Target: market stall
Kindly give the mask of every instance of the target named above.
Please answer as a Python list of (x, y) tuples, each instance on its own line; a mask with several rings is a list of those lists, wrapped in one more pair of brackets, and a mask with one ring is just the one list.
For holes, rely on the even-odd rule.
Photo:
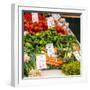
[[(72, 31), (70, 27), (69, 28), (70, 24), (66, 21), (66, 17), (68, 17), (69, 16), (61, 15), (59, 14), (61, 13), (51, 13), (43, 12), (45, 13), (39, 12), (41, 13), (33, 12), (23, 12), (23, 17), (24, 41), (24, 46), (23, 44), (24, 52), (24, 76), (29, 77), (35, 77), (52, 76), (59, 76), (59, 74), (64, 77), (66, 75), (80, 75), (80, 43), (75, 35)], [(79, 16), (76, 16), (76, 18), (79, 18)], [(75, 17), (74, 15), (72, 18)], [(60, 70), (60, 74), (59, 72)]]

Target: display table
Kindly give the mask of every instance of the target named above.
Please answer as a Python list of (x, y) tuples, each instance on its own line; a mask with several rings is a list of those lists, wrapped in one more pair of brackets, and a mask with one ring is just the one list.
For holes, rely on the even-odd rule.
[(61, 70), (43, 70), (42, 72), (42, 76), (40, 77), (65, 77), (65, 73), (64, 75)]

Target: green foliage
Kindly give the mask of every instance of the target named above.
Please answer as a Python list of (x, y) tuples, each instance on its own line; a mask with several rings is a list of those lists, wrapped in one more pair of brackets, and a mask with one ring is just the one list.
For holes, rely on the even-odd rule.
[[(30, 61), (30, 62), (24, 64), (24, 72), (26, 76), (27, 76), (30, 69), (35, 68), (36, 68), (35, 62), (36, 60), (36, 54), (41, 54), (42, 48), (45, 48), (46, 46), (46, 44), (51, 43), (53, 43), (54, 47), (58, 48), (58, 52), (57, 53), (58, 57), (62, 57), (65, 63), (66, 62), (74, 60), (75, 62), (75, 58), (74, 55), (70, 52), (72, 52), (72, 43), (75, 43), (79, 46), (78, 42), (76, 37), (71, 35), (63, 36), (62, 36), (59, 34), (52, 28), (53, 29), (51, 29), (44, 31), (39, 32), (33, 35), (29, 34), (25, 35), (24, 38), (24, 53), (27, 53), (31, 60)], [(48, 69), (60, 69), (61, 67), (62, 66), (58, 67), (52, 66), (53, 65), (48, 65)]]
[(65, 73), (67, 75), (80, 75), (80, 62), (79, 61), (75, 61), (73, 60), (67, 63), (63, 64), (61, 68), (64, 74)]
[(36, 68), (36, 58), (34, 54), (33, 53), (29, 55), (30, 57), (30, 61), (29, 62), (25, 62), (24, 65), (24, 75), (27, 76), (28, 76), (29, 71)]
[(71, 35), (63, 36), (62, 36), (55, 31), (56, 30), (51, 29), (49, 30), (48, 30), (36, 33), (35, 35), (29, 35), (29, 34), (25, 36), (24, 37), (24, 46), (26, 50), (29, 49), (33, 52), (34, 52), (35, 48), (36, 50), (38, 46), (39, 47), (41, 48), (46, 46), (46, 44), (51, 43), (53, 43), (55, 47), (62, 49), (62, 48), (71, 47), (71, 44), (74, 43), (72, 42), (77, 43), (77, 41), (76, 37)]

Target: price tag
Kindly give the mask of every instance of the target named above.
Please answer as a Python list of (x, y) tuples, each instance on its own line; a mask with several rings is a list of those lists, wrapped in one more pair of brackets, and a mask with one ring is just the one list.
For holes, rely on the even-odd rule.
[(36, 57), (36, 61), (37, 69), (46, 69), (47, 68), (46, 63), (46, 56), (44, 55), (37, 55)]
[(56, 26), (55, 25), (55, 23), (53, 17), (49, 17), (48, 19), (47, 17), (47, 23), (49, 28), (52, 27)]
[(77, 60), (80, 60), (81, 58), (81, 56), (79, 52), (77, 51), (76, 51), (72, 53), (74, 54), (74, 55)]
[(38, 22), (39, 21), (38, 18), (38, 13), (32, 13), (32, 21), (34, 22)]
[(47, 49), (48, 56), (53, 56), (54, 58), (55, 54), (54, 47), (52, 43), (46, 45), (46, 51)]
[(52, 17), (55, 19), (53, 20), (57, 20), (61, 18), (60, 14), (52, 14)]

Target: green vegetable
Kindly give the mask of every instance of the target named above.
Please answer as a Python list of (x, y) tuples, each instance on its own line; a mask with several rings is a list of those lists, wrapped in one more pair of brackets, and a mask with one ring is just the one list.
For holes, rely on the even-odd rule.
[[(73, 51), (73, 43), (75, 43), (79, 48), (79, 42), (78, 42), (76, 37), (71, 35), (63, 36), (62, 36), (55, 31), (54, 28), (51, 28), (51, 29), (39, 32), (33, 35), (29, 34), (25, 35), (23, 39), (24, 41), (23, 45), (24, 47), (24, 53), (27, 53), (31, 60), (30, 61), (30, 62), (24, 64), (24, 73), (27, 77), (28, 76), (29, 70), (36, 68), (36, 56), (37, 54), (41, 54), (42, 48), (45, 48), (46, 46), (46, 44), (51, 43), (53, 43), (54, 47), (58, 48), (57, 56), (63, 58), (64, 62), (68, 64), (64, 64), (68, 66), (69, 63), (67, 62), (71, 62), (76, 60), (74, 56), (71, 52)], [(61, 67), (60, 65), (60, 67), (56, 67), (52, 65), (48, 65), (48, 69), (60, 69)], [(61, 66), (63, 67), (65, 66)], [(77, 69), (77, 66), (76, 67)]]
[(30, 56), (30, 61), (28, 63), (24, 63), (24, 75), (27, 76), (29, 75), (29, 71), (33, 69), (36, 69), (36, 59), (34, 54), (32, 53)]
[(63, 64), (61, 68), (64, 74), (65, 73), (67, 75), (80, 75), (80, 62), (78, 61), (72, 61), (74, 60), (71, 61), (67, 63)]

